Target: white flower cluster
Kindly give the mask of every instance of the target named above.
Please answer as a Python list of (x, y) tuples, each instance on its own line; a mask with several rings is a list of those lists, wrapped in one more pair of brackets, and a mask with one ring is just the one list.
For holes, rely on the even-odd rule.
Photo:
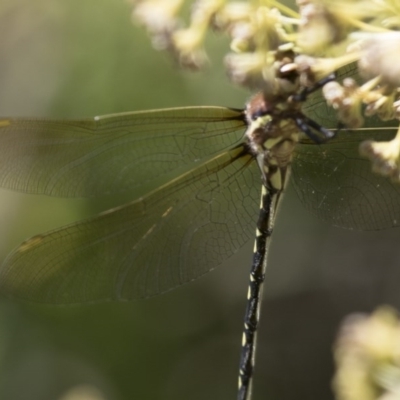
[[(351, 63), (358, 63), (360, 83), (347, 78), (343, 83), (331, 82), (324, 87), (326, 102), (337, 110), (338, 119), (349, 129), (362, 127), (365, 118), (375, 115), (385, 121), (399, 118), (400, 112), (399, 88), (400, 82), (400, 2), (396, 0), (297, 0), (298, 11), (291, 10), (276, 0), (229, 1), (225, 0), (197, 0), (191, 6), (188, 25), (184, 25), (184, 0), (129, 0), (134, 6), (133, 17), (145, 26), (156, 48), (169, 51), (184, 68), (199, 69), (207, 64), (208, 59), (204, 44), (207, 31), (211, 30), (225, 33), (230, 39), (230, 49), (225, 59), (228, 75), (233, 82), (264, 93), (267, 98), (281, 96), (288, 99), (304, 88), (311, 87), (328, 75)], [(369, 142), (362, 146), (363, 154), (374, 162), (374, 170), (400, 182), (400, 138), (388, 143), (390, 150), (385, 150), (385, 143)]]

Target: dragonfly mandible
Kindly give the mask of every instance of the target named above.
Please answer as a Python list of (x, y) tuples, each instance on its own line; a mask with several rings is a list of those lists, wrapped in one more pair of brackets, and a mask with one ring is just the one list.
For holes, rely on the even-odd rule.
[[(220, 107), (186, 107), (109, 115), (86, 120), (64, 120), (6, 119), (0, 120), (0, 186), (18, 191), (64, 197), (97, 196), (135, 189), (137, 196), (130, 203), (108, 210), (96, 216), (31, 238), (22, 243), (5, 261), (0, 271), (0, 293), (21, 300), (57, 304), (84, 303), (98, 301), (122, 301), (154, 296), (191, 281), (211, 270), (227, 259), (253, 237), (260, 209), (260, 186), (271, 187), (276, 183), (260, 185), (260, 169), (243, 136), (249, 123), (243, 110)], [(358, 156), (358, 146), (361, 140), (368, 138), (371, 129), (376, 140), (389, 140), (397, 128), (389, 126), (382, 128), (373, 120), (365, 128), (355, 131), (340, 130), (332, 140), (319, 145), (305, 135), (300, 136), (290, 161), (294, 185), (303, 203), (321, 218), (337, 226), (367, 230), (392, 227), (400, 225), (400, 188), (383, 177), (372, 174), (370, 163)], [(239, 399), (248, 399), (254, 358), (254, 338), (257, 327), (262, 284), (252, 294), (246, 314), (241, 366)], [(257, 238), (263, 236), (258, 267), (265, 271), (267, 246), (266, 240), (271, 234), (274, 214), (286, 177), (281, 177), (282, 182), (270, 192), (263, 193), (261, 210), (266, 214), (264, 225), (259, 221)], [(336, 130), (337, 121), (319, 97), (315, 96), (309, 100), (304, 112), (328, 129)], [(268, 182), (275, 180), (264, 171)], [(350, 75), (354, 70), (344, 70), (343, 74)]]

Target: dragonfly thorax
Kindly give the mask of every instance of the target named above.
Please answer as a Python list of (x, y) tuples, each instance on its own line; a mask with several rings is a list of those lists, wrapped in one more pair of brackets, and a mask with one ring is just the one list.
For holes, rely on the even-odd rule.
[(298, 127), (295, 122), (295, 118), (299, 113), (299, 103), (295, 103), (288, 101), (277, 100), (276, 102), (265, 99), (262, 93), (259, 93), (248, 103), (245, 110), (248, 127), (245, 134), (250, 150), (256, 158), (265, 179), (268, 181), (268, 176), (272, 170), (281, 169), (286, 169), (291, 161), (294, 148), (299, 139), (300, 132)]

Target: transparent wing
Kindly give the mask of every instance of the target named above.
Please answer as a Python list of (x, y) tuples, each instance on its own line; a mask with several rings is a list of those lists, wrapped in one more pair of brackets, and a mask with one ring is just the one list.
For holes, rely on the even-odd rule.
[(155, 295), (192, 280), (217, 266), (229, 257), (253, 236), (258, 211), (260, 176), (257, 166), (240, 145), (238, 148), (223, 152), (196, 168), (171, 181), (140, 199), (129, 204), (108, 211), (94, 218), (79, 222), (27, 240), (7, 258), (0, 272), (0, 291), (7, 296), (29, 301), (67, 304), (106, 300), (127, 300)]
[[(296, 151), (292, 168), (292, 182), (300, 199), (306, 208), (314, 213), (320, 218), (334, 225), (350, 229), (373, 230), (400, 226), (400, 185), (391, 182), (388, 178), (372, 173), (371, 164), (368, 160), (361, 158), (358, 148), (361, 141), (370, 137), (368, 130), (353, 132), (340, 132), (335, 140), (323, 145), (308, 144), (299, 145)], [(391, 138), (395, 135), (395, 129), (377, 130), (380, 139)]]
[(160, 185), (172, 177), (180, 174), (240, 141), (243, 135), (245, 125), (242, 111), (219, 107), (189, 107), (118, 114), (100, 117), (90, 120), (66, 121), (23, 119), (0, 119), (0, 186), (23, 192), (67, 197), (100, 195), (128, 190), (134, 190), (140, 195)]
[[(300, 199), (306, 208), (322, 219), (334, 225), (350, 229), (373, 230), (400, 226), (400, 185), (393, 183), (389, 179), (373, 173), (371, 164), (368, 160), (361, 157), (359, 153), (359, 144), (364, 140), (370, 139), (379, 140), (389, 140), (393, 138), (397, 128), (384, 123), (376, 118), (367, 119), (365, 128), (354, 131), (343, 129), (328, 143), (318, 145), (305, 138), (296, 148), (292, 168), (292, 182)], [(333, 110), (327, 106), (318, 93), (311, 99), (305, 112), (311, 117), (325, 127), (336, 130), (338, 124)], [(355, 76), (355, 67), (347, 67), (340, 72), (342, 76)], [(396, 121), (390, 123), (395, 126)]]

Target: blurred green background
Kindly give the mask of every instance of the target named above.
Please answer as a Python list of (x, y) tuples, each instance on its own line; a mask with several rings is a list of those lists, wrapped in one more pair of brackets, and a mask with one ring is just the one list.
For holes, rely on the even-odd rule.
[[(220, 400), (235, 399), (242, 325), (253, 243), (249, 243), (236, 257), (203, 278), (162, 296), (139, 302), (68, 307), (54, 307), (1, 302), (0, 307), (0, 399), (13, 400), (161, 400)], [(121, 0), (2, 0), (0, 7), (0, 115), (75, 118), (142, 109), (191, 105), (224, 105), (241, 108), (250, 94), (230, 84), (220, 64), (228, 42), (211, 34), (209, 42), (214, 63), (208, 71), (196, 74), (179, 71), (167, 55), (154, 52), (144, 32), (131, 22), (129, 5)], [(331, 399), (330, 382), (333, 371), (331, 348), (339, 322), (348, 312), (369, 311), (382, 302), (399, 308), (400, 254), (398, 245), (400, 231), (395, 229), (383, 232), (350, 232), (327, 226), (305, 211), (289, 187), (281, 208), (272, 244), (262, 314), (253, 399)], [(91, 215), (112, 205), (121, 204), (126, 198), (101, 199), (97, 201), (78, 199), (69, 200), (27, 195), (0, 190), (0, 259), (27, 237)]]

